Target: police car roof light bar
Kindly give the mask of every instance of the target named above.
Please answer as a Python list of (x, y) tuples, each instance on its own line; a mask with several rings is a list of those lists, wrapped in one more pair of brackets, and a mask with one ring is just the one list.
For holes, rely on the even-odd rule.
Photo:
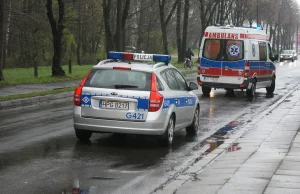
[(137, 61), (147, 61), (162, 62), (169, 63), (171, 60), (171, 56), (169, 55), (161, 55), (153, 54), (135, 53), (117, 52), (109, 52), (108, 55), (108, 59), (123, 60), (127, 60), (132, 61), (130, 60)]

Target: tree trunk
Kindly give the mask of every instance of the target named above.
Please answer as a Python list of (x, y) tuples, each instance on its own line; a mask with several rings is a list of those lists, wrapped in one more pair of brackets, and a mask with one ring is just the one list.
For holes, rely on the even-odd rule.
[(175, 1), (171, 10), (168, 16), (165, 21), (165, 4), (165, 0), (158, 0), (159, 5), (160, 19), (161, 28), (162, 34), (163, 43), (164, 51), (165, 54), (169, 54), (168, 49), (167, 29), (167, 26), (175, 9), (176, 9), (177, 3), (180, 1), (178, 0)]
[(123, 0), (117, 0), (117, 25), (116, 29), (117, 27), (116, 34), (116, 47), (117, 51), (122, 51), (122, 14)]
[(220, 9), (221, 10), (220, 17), (220, 25), (223, 26), (224, 24), (225, 19), (224, 16), (225, 9), (225, 5), (224, 2), (225, 4), (224, 0), (221, 0), (221, 4)]
[(110, 21), (111, 19), (110, 14), (111, 10), (112, 2), (111, 0), (103, 0), (102, 6), (103, 10), (103, 15), (105, 28), (106, 44), (106, 53), (108, 54), (109, 51), (114, 50), (115, 50), (114, 42), (113, 39), (113, 35), (111, 29)]
[(181, 45), (182, 40), (181, 39), (181, 8), (182, 4), (181, 0), (180, 0), (177, 5), (177, 13), (176, 30), (177, 45), (178, 55), (178, 62), (182, 62), (183, 61)]
[(61, 63), (62, 45), (62, 40), (64, 24), (63, 25), (64, 19), (64, 4), (63, 0), (57, 0), (59, 7), (59, 17), (57, 25), (53, 15), (52, 6), (52, 0), (47, 0), (46, 6), (47, 10), (47, 14), (51, 27), (53, 39), (53, 43), (54, 51), (52, 62), (52, 76), (65, 76), (65, 72), (64, 71), (61, 67)]
[(76, 36), (77, 44), (76, 53), (77, 61), (77, 65), (80, 65), (81, 67), (81, 52), (80, 54), (81, 46), (81, 41), (82, 27), (82, 23), (81, 19), (82, 20), (81, 16), (80, 12), (81, 14), (81, 7), (80, 0), (77, 1), (78, 10), (78, 14), (77, 29), (77, 38)]
[(184, 59), (185, 52), (187, 47), (187, 40), (188, 28), (188, 24), (189, 8), (189, 0), (185, 0), (184, 11), (184, 16), (183, 27), (183, 31), (182, 46), (181, 45), (182, 51), (182, 55)]
[(137, 45), (137, 50), (140, 51), (144, 48), (141, 47), (143, 47), (142, 43), (143, 39), (142, 34), (143, 36), (144, 29), (144, 25), (145, 17), (144, 13), (146, 12), (142, 11), (143, 10), (145, 5), (144, 1), (140, 1), (140, 7), (139, 20), (137, 28), (138, 27), (137, 31), (138, 29)]
[(168, 43), (166, 31), (165, 21), (164, 16), (165, 18), (164, 10), (165, 4), (165, 0), (158, 0), (159, 2), (159, 6), (160, 10), (159, 8), (160, 16), (160, 21), (162, 34), (163, 44), (164, 49), (164, 53), (166, 54), (170, 53), (168, 51)]
[(3, 53), (4, 39), (4, 26), (5, 18), (4, 20), (5, 12), (5, 4), (3, 0), (1, 0), (0, 3), (0, 81), (4, 81), (5, 80), (3, 74), (3, 54), (4, 52)]
[(122, 13), (122, 22), (121, 37), (121, 51), (125, 51), (126, 41), (125, 42), (126, 38), (126, 31), (125, 26), (126, 28), (126, 22), (128, 17), (130, 5), (130, 0), (126, 0), (124, 7), (124, 9)]

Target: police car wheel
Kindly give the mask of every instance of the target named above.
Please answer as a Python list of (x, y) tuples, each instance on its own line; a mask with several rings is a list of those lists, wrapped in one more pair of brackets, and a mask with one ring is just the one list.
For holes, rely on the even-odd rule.
[(272, 82), (270, 86), (271, 87), (268, 87), (266, 88), (267, 92), (267, 94), (273, 94), (273, 93), (275, 89), (275, 77), (274, 79), (273, 77)]
[(251, 98), (255, 96), (256, 88), (256, 82), (253, 82), (253, 83), (250, 89), (248, 91), (248, 88), (246, 92), (247, 96), (247, 97), (251, 97)]
[(171, 116), (168, 123), (166, 130), (161, 139), (161, 141), (160, 139), (162, 145), (167, 146), (172, 144), (173, 143), (174, 129), (175, 124), (174, 120), (174, 116)]
[(84, 130), (75, 129), (76, 137), (81, 141), (88, 141), (90, 138), (92, 134), (92, 132)]
[(202, 92), (204, 96), (209, 96), (211, 91), (211, 88), (209, 87), (202, 87)]
[(196, 134), (198, 130), (199, 124), (199, 107), (198, 105), (195, 111), (192, 124), (190, 126), (186, 127), (186, 132), (189, 134)]

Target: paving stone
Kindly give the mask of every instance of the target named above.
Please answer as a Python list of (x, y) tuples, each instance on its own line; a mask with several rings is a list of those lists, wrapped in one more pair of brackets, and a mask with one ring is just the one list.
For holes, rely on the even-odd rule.
[(164, 190), (169, 191), (173, 191), (174, 194), (174, 191), (176, 191), (178, 187), (182, 185), (182, 184), (186, 182), (186, 180), (175, 180), (165, 186), (163, 189)]
[(275, 174), (278, 175), (283, 175), (296, 176), (300, 176), (300, 171), (296, 170), (289, 170), (281, 169), (279, 168), (276, 172)]
[(229, 168), (239, 168), (242, 164), (241, 162), (237, 163), (233, 163), (224, 161), (225, 162), (220, 161), (216, 161), (218, 162), (215, 162), (208, 167), (216, 169)]
[(222, 185), (200, 185), (196, 186), (192, 185), (184, 185), (183, 187), (179, 188), (176, 192), (176, 194), (200, 194), (198, 193), (205, 194), (215, 194), (220, 189)]
[(205, 180), (211, 180), (211, 181), (220, 179), (223, 180), (227, 180), (231, 178), (234, 174), (235, 173), (229, 174), (231, 173), (225, 174), (212, 174), (204, 172), (196, 176), (198, 178), (196, 179)]
[(252, 190), (253, 191), (249, 190), (242, 190), (230, 189), (224, 188), (226, 189), (221, 188), (217, 193), (218, 194), (260, 194), (263, 192), (256, 190), (258, 191)]
[(229, 179), (230, 178), (225, 179), (221, 179), (214, 177), (214, 180), (213, 177), (205, 178), (207, 179), (200, 177), (199, 176), (198, 180), (193, 181), (191, 182), (193, 186), (194, 185), (224, 185)]
[(300, 184), (297, 182), (288, 182), (276, 181), (272, 180), (269, 184), (268, 187), (281, 188), (297, 189), (300, 189)]
[(279, 169), (286, 170), (300, 170), (300, 167), (299, 162), (295, 161), (284, 160), (282, 164), (280, 165)]
[(175, 179), (180, 180), (189, 180), (191, 177), (192, 176), (186, 175), (180, 175)]
[(233, 168), (221, 169), (217, 169), (205, 168), (203, 171), (203, 172), (213, 174), (232, 174), (236, 172), (237, 168)]
[(239, 177), (244, 178), (242, 177), (249, 178), (256, 178), (271, 179), (272, 175), (273, 177), (274, 172), (270, 171), (260, 172), (249, 172), (237, 171), (234, 175), (234, 177)]
[(272, 177), (272, 181), (276, 181), (287, 182), (295, 182), (300, 183), (300, 176), (296, 176), (282, 175), (275, 175)]
[(260, 191), (258, 192), (262, 193), (264, 189), (264, 186), (257, 187), (259, 186), (255, 185), (247, 185), (243, 184), (231, 183), (226, 183), (222, 188), (222, 190), (230, 190), (247, 191)]
[(269, 182), (269, 180), (261, 178), (252, 178), (236, 176), (234, 176), (230, 179), (229, 179), (228, 183), (234, 183), (247, 186), (255, 186), (261, 188), (266, 186)]
[(268, 187), (264, 193), (265, 194), (298, 194), (300, 193), (300, 189), (296, 189), (280, 188)]

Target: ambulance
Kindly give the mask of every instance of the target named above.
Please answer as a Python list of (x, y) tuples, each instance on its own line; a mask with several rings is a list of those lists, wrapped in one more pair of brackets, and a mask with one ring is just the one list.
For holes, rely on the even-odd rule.
[(212, 88), (222, 88), (228, 90), (240, 89), (245, 90), (248, 97), (254, 97), (257, 88), (266, 88), (267, 94), (273, 94), (275, 89), (276, 69), (274, 62), (276, 59), (273, 54), (270, 43), (269, 43), (267, 34), (261, 29), (249, 27), (236, 27), (227, 25), (229, 26), (211, 26), (206, 28), (201, 43), (199, 54), (199, 63), (197, 79), (198, 84), (202, 87), (203, 96), (209, 96)]

